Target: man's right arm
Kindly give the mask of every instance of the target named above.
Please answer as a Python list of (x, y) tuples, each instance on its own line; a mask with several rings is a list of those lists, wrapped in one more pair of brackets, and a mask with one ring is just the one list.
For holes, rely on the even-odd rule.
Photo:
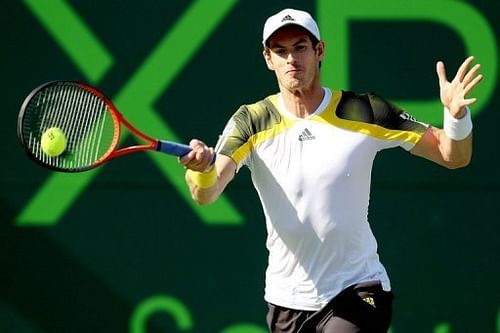
[[(236, 163), (229, 157), (219, 154), (217, 156), (213, 149), (208, 147), (202, 142), (198, 140), (192, 140), (189, 145), (194, 149), (180, 159), (180, 163), (184, 165), (187, 170), (185, 177), (193, 199), (198, 203), (203, 205), (212, 203), (217, 199), (224, 190), (227, 185), (234, 177), (236, 170)], [(216, 155), (215, 163), (211, 163)]]

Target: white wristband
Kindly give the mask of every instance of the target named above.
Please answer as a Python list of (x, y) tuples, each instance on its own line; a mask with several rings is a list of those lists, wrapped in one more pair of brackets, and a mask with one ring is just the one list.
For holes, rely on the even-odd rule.
[(463, 117), (459, 119), (456, 118), (451, 115), (449, 110), (445, 106), (444, 111), (444, 121), (443, 128), (447, 136), (455, 141), (459, 141), (464, 139), (469, 136), (472, 131), (473, 126), (472, 123), (471, 114), (469, 108), (465, 106), (465, 113)]

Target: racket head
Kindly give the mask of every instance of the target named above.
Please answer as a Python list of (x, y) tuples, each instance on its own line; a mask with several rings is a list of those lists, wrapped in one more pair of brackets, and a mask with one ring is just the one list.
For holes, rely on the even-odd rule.
[[(43, 84), (34, 89), (25, 99), (21, 107), (18, 118), (18, 137), (28, 157), (44, 167), (57, 171), (68, 172), (79, 172), (89, 170), (98, 166), (106, 161), (111, 155), (119, 142), (120, 132), (120, 116), (110, 99), (97, 89), (77, 81), (51, 81)], [(43, 152), (41, 145), (41, 138), (45, 131), (52, 127), (57, 127), (66, 135), (67, 143), (65, 151), (57, 156), (50, 156)]]

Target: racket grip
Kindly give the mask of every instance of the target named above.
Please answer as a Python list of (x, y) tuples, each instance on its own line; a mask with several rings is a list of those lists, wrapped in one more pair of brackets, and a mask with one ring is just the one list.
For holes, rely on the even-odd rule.
[(158, 141), (156, 149), (158, 151), (164, 152), (164, 153), (176, 156), (181, 157), (190, 152), (192, 149), (190, 146), (183, 144), (173, 142), (169, 141), (159, 140)]

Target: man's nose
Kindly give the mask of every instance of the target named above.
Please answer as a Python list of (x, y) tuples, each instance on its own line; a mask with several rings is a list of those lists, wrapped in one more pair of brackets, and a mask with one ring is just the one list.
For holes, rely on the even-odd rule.
[(287, 56), (287, 63), (291, 64), (295, 63), (296, 59), (296, 57), (294, 53), (293, 52), (289, 52)]

